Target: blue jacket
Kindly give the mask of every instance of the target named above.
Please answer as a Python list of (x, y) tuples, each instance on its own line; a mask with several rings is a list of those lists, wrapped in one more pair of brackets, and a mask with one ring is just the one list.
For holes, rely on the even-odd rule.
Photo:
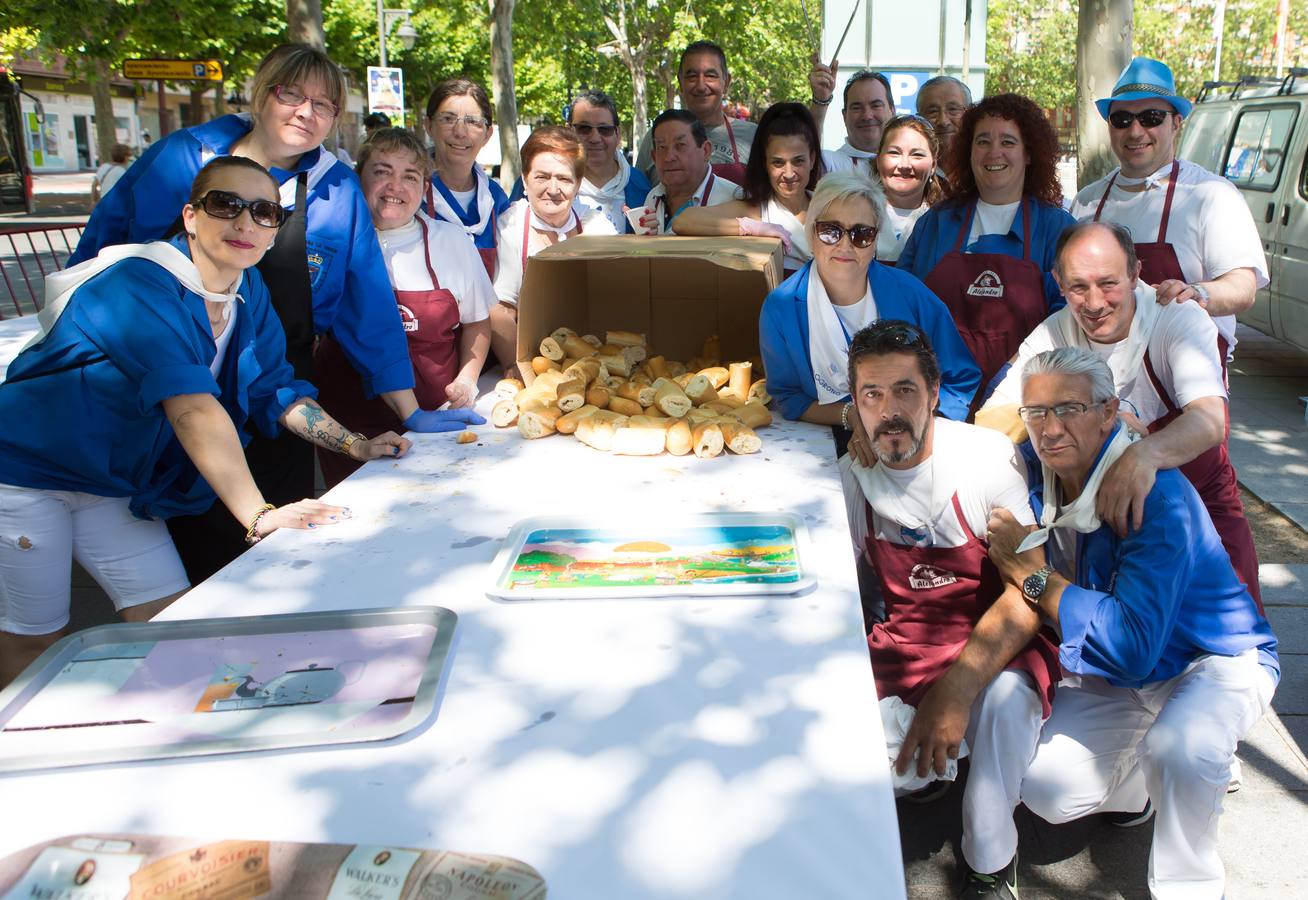
[[(624, 189), (624, 204), (631, 209), (636, 209), (642, 207), (652, 186), (644, 173), (633, 166), (630, 177)], [(521, 176), (514, 182), (509, 198), (511, 202), (515, 202), (525, 195)], [(629, 220), (624, 222), (626, 235), (636, 233)], [(584, 205), (599, 208), (586, 198), (579, 195), (577, 200)]]
[[(873, 261), (867, 273), (879, 319), (899, 319), (916, 325), (927, 335), (938, 358), (941, 373), (940, 410), (947, 418), (963, 421), (980, 379), (980, 371), (962, 340), (945, 305), (916, 278), (899, 269)], [(766, 374), (768, 391), (775, 397), (783, 417), (797, 421), (810, 405), (818, 400), (809, 349), (807, 293), (813, 265), (811, 261), (767, 295), (760, 316), (760, 350)]]
[[(478, 250), (492, 250), (496, 248), (497, 234), (494, 218), (503, 215), (512, 202), (495, 179), (488, 179), (489, 188), (492, 198), (492, 222), (478, 234), (469, 235)], [(469, 208), (464, 208), (447, 188), (439, 175), (434, 173), (431, 177), (432, 188), (441, 193), (452, 209), (459, 213), (458, 220), (449, 220), (432, 209), (424, 202), (424, 208), (433, 218), (451, 221), (455, 224), (463, 226), (473, 226), (479, 224), (478, 210), (475, 198)]]
[[(1134, 688), (1176, 677), (1197, 657), (1207, 654), (1233, 656), (1257, 647), (1260, 662), (1279, 680), (1278, 644), (1269, 624), (1236, 574), (1198, 493), (1177, 469), (1160, 470), (1145, 503), (1142, 528), (1120, 539), (1107, 523), (1093, 533), (1077, 535), (1076, 583), (1065, 588), (1059, 603), (1060, 661), (1066, 673), (1101, 676), (1117, 687)], [(1020, 448), (1027, 463), (1033, 510), (1038, 518), (1043, 507), (1043, 483), (1039, 461), (1028, 441)]]
[(250, 420), (266, 435), (277, 436), (282, 411), (298, 398), (318, 394), (312, 384), (296, 380), (285, 358), (285, 337), (260, 274), (251, 267), (242, 278), (230, 328), (234, 329), (216, 380), (209, 367), (216, 350), (203, 299), (183, 287), (167, 270), (145, 259), (126, 259), (93, 277), (77, 289), (46, 339), (16, 356), (0, 389), (0, 422), (0, 482), (24, 487), (83, 492), (106, 497), (130, 497), (132, 512), (141, 517), (202, 513), (216, 497), (183, 451), (164, 412), (161, 401), (180, 394), (215, 394), (231, 417), (243, 442), (250, 440), (244, 424)]
[[(338, 160), (307, 194), (307, 248), (313, 298), (315, 332), (333, 332), (370, 394), (413, 388), (414, 382), (406, 338), (372, 220), (356, 178), (347, 165)], [(69, 265), (95, 257), (104, 246), (146, 241), (162, 238), (179, 216), (197, 172), (213, 156), (230, 154), (232, 146), (252, 129), (247, 117), (229, 115), (196, 127), (175, 132), (152, 145), (96, 207)], [(305, 153), (293, 170), (271, 169), (272, 175), (280, 184), (311, 168), (325, 151), (320, 148)]]
[[(945, 201), (935, 205), (919, 219), (897, 262), (897, 267), (912, 273), (924, 281), (945, 254), (951, 252), (971, 205)], [(1075, 219), (1064, 209), (1036, 200), (1031, 243), (1032, 260), (1044, 274), (1044, 293), (1050, 315), (1066, 304), (1052, 275), (1057, 239), (1065, 228), (1075, 223)], [(1031, 204), (1031, 198), (1025, 196), (1007, 235), (984, 235), (963, 249), (970, 253), (1000, 253), (1021, 259), (1023, 250), (1023, 218)]]

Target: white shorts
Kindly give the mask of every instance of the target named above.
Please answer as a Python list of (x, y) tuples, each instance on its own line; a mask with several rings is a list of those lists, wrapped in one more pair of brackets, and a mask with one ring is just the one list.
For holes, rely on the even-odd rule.
[(164, 598), (190, 587), (185, 571), (163, 521), (137, 519), (130, 511), (128, 498), (107, 498), (79, 492), (40, 490), (0, 484), (0, 631), (23, 635), (48, 634), (62, 629), (69, 621), (72, 558), (76, 559), (104, 589), (118, 610)]

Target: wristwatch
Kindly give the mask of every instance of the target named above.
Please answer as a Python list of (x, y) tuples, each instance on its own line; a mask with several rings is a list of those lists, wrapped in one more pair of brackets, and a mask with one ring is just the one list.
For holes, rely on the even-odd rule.
[(353, 445), (357, 442), (364, 439), (362, 435), (358, 433), (349, 433), (342, 441), (340, 451), (343, 455), (351, 456), (350, 451)]
[(1023, 594), (1030, 603), (1037, 604), (1047, 587), (1048, 579), (1054, 570), (1046, 564), (1024, 579), (1021, 586)]
[(1196, 293), (1197, 297), (1196, 301), (1202, 308), (1206, 310), (1209, 304), (1210, 298), (1209, 290), (1200, 283), (1193, 283), (1188, 286)]

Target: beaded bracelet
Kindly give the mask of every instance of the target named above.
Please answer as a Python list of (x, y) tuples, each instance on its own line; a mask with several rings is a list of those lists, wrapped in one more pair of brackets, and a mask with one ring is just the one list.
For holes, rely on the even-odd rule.
[(852, 402), (848, 402), (842, 407), (841, 418), (841, 424), (846, 431), (852, 432), (853, 430), (849, 417), (853, 404)]
[(811, 103), (822, 107), (829, 106), (833, 101), (834, 95), (825, 100), (821, 100), (813, 96), (810, 97)]
[(247, 544), (252, 545), (258, 543), (263, 537), (257, 534), (257, 528), (260, 522), (265, 515), (276, 508), (273, 504), (264, 504), (253, 517), (245, 534), (245, 540)]

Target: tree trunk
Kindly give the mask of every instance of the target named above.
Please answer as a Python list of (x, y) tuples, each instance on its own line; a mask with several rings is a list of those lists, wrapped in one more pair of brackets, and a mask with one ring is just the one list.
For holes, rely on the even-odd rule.
[(214, 103), (214, 116), (217, 118), (228, 114), (225, 87), (224, 82), (219, 82), (214, 85), (214, 92), (215, 96)]
[(639, 147), (642, 139), (648, 128), (647, 101), (647, 79), (644, 64), (632, 68), (631, 73), (632, 77), (633, 97), (632, 147)]
[(1078, 189), (1107, 174), (1117, 164), (1109, 146), (1107, 126), (1093, 102), (1109, 95), (1121, 72), (1132, 57), (1133, 9), (1131, 0), (1082, 0), (1079, 6), (1076, 51), (1078, 166)]
[(307, 44), (321, 50), (325, 50), (325, 36), (322, 13), (321, 0), (286, 0), (288, 28), (288, 39), (292, 42)]
[(117, 143), (111, 84), (112, 72), (109, 60), (96, 58), (87, 73), (87, 79), (91, 87), (96, 136), (97, 155), (100, 162), (105, 162), (111, 160), (113, 146)]
[(512, 22), (515, 0), (489, 0), (490, 20), (490, 45), (492, 90), (502, 158), (499, 181), (507, 190), (520, 174), (521, 166), (517, 136), (518, 117), (514, 92), (512, 30)]
[(187, 126), (191, 127), (201, 125), (206, 119), (203, 101), (205, 93), (210, 89), (209, 84), (202, 82), (192, 82), (189, 87), (188, 119)]

